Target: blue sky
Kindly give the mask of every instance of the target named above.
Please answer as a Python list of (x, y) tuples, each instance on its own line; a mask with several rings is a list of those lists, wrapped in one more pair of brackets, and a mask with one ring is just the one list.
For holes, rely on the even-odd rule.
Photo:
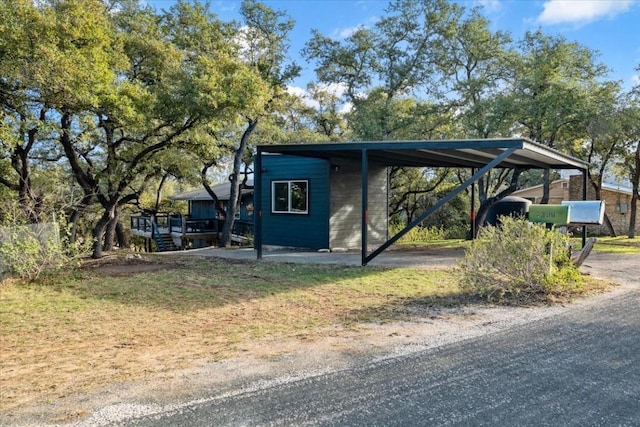
[[(467, 9), (481, 4), (494, 29), (509, 31), (514, 39), (518, 40), (526, 31), (541, 28), (546, 34), (561, 35), (570, 41), (575, 41), (600, 52), (599, 60), (611, 69), (611, 79), (620, 80), (627, 89), (640, 82), (640, 73), (633, 70), (640, 62), (640, 0), (459, 0)], [(295, 81), (294, 85), (303, 88), (314, 79), (313, 65), (300, 58), (299, 53), (311, 35), (311, 30), (316, 29), (325, 35), (339, 39), (359, 26), (370, 26), (382, 15), (388, 4), (388, 0), (263, 0), (263, 3), (276, 10), (283, 10), (297, 22), (291, 37), (290, 56), (303, 67), (303, 75)], [(239, 19), (240, 0), (211, 0), (211, 10), (224, 20)], [(146, 0), (149, 4), (160, 9), (170, 7), (174, 0)]]

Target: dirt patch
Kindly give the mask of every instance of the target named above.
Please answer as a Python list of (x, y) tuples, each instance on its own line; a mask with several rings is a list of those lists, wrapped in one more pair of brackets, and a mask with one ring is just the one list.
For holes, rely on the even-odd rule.
[(83, 261), (80, 270), (98, 272), (106, 276), (128, 276), (148, 272), (152, 272), (176, 269), (181, 268), (181, 264), (170, 262), (163, 260), (159, 261), (149, 260), (137, 254), (133, 254), (123, 257), (114, 255), (106, 256), (98, 260), (88, 259)]

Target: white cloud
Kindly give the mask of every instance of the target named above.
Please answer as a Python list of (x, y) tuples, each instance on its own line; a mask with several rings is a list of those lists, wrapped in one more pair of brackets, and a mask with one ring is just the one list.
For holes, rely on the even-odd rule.
[(344, 83), (332, 83), (328, 84), (322, 83), (317, 84), (317, 88), (328, 93), (335, 96), (340, 97), (346, 93), (347, 89), (347, 85)]
[(299, 96), (297, 97), (303, 98), (306, 96), (308, 96), (308, 92), (304, 89), (300, 87), (294, 86), (287, 86), (287, 92), (292, 95)]
[(543, 6), (544, 10), (538, 18), (538, 22), (542, 24), (559, 24), (564, 23), (585, 24), (604, 17), (612, 17), (629, 10), (635, 0), (547, 0)]
[(319, 103), (312, 98), (307, 90), (296, 86), (287, 86), (287, 92), (292, 95), (299, 97), (303, 102), (307, 106), (316, 109), (320, 107)]
[(640, 85), (640, 75), (636, 74), (631, 77), (631, 81), (634, 87), (635, 86)]
[[(292, 95), (298, 96), (306, 106), (316, 109), (320, 109), (320, 105), (306, 89), (295, 86), (287, 86), (287, 92)], [(326, 92), (339, 98), (344, 94), (347, 88), (345, 84), (341, 83), (337, 83), (325, 84), (321, 83), (317, 85), (318, 89)], [(348, 113), (353, 109), (353, 105), (348, 102), (342, 104), (340, 111), (342, 113)]]
[(339, 29), (337, 29), (333, 31), (333, 36), (334, 38), (345, 39), (349, 37), (354, 34), (354, 33), (360, 29), (365, 28), (365, 26), (363, 25), (359, 25), (357, 26), (350, 27)]
[(500, 10), (502, 5), (500, 0), (480, 0), (479, 2), (486, 12), (496, 12)]

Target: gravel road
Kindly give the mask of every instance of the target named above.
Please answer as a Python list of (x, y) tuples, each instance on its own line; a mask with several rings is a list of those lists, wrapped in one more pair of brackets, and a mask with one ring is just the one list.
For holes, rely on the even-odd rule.
[(338, 426), (492, 425), (545, 426), (631, 426), (640, 425), (640, 364), (640, 314), (637, 309), (640, 293), (636, 289), (597, 304), (582, 306), (558, 315), (495, 333), (404, 356), (391, 358), (344, 370), (247, 391), (238, 390), (236, 394), (216, 397), (166, 410), (156, 415), (125, 421), (128, 425), (151, 426)]

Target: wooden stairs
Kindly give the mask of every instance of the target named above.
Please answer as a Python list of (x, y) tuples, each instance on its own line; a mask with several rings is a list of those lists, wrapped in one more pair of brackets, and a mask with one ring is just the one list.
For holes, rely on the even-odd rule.
[(158, 233), (154, 233), (154, 240), (158, 252), (173, 251), (179, 250), (178, 249), (173, 240), (172, 237), (169, 233), (164, 234)]

